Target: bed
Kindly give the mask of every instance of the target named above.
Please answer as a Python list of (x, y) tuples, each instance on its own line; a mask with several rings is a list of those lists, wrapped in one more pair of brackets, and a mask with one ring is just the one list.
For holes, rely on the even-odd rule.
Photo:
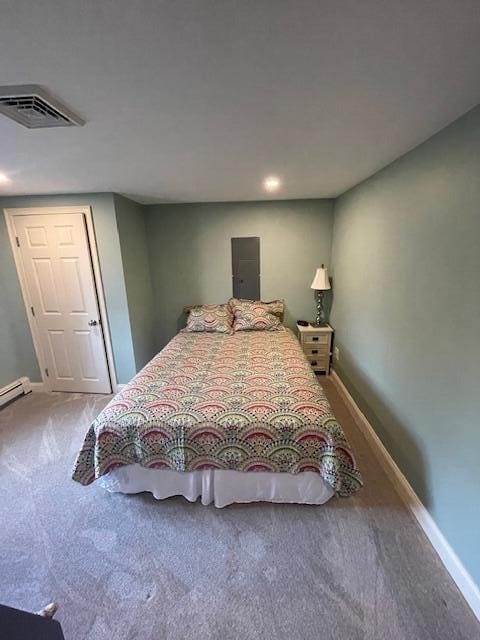
[(159, 499), (177, 495), (221, 507), (236, 502), (268, 501), (322, 504), (334, 495), (349, 496), (361, 486), (362, 480), (353, 455), (323, 391), (304, 356), (297, 339), (289, 329), (283, 327), (274, 331), (237, 331), (232, 334), (212, 333), (180, 333), (131, 380), (110, 402), (91, 425), (76, 461), (72, 478), (85, 486), (97, 481), (108, 490), (126, 493), (150, 492)]

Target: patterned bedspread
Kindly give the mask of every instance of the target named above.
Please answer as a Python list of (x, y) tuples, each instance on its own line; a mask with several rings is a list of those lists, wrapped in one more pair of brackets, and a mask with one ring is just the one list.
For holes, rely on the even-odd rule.
[(316, 471), (342, 496), (350, 495), (362, 485), (361, 477), (342, 430), (332, 413), (330, 406), (296, 339), (289, 329), (277, 331), (238, 332), (232, 335), (213, 333), (180, 333), (132, 379), (130, 383), (106, 406), (90, 427), (76, 462), (73, 475), (74, 480), (86, 485), (118, 466), (138, 463), (145, 467), (189, 471), (206, 468), (227, 469), (249, 472), (259, 471), (299, 473), (305, 471)]

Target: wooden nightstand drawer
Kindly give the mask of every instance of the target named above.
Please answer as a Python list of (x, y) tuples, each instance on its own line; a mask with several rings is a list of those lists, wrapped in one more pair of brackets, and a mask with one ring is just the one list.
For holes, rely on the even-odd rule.
[(310, 364), (312, 368), (316, 371), (327, 371), (329, 367), (329, 360), (327, 359), (312, 359), (308, 358)]
[(320, 358), (326, 357), (329, 353), (328, 346), (327, 344), (323, 345), (316, 345), (304, 344), (304, 352), (307, 358), (313, 357)]
[(330, 340), (330, 335), (324, 333), (322, 334), (304, 334), (302, 337), (302, 342), (305, 346), (316, 345), (322, 345), (320, 344), (328, 345)]

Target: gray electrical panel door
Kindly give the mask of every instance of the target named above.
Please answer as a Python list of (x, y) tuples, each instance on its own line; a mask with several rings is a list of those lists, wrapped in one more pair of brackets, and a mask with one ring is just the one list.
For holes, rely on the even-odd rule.
[(233, 297), (255, 300), (260, 300), (260, 237), (231, 238), (232, 250), (232, 271)]

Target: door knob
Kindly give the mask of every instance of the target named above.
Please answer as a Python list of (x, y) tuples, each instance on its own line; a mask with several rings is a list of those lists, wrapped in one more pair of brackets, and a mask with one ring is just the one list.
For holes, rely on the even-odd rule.
[(90, 320), (88, 323), (89, 326), (96, 326), (98, 324), (97, 320)]

